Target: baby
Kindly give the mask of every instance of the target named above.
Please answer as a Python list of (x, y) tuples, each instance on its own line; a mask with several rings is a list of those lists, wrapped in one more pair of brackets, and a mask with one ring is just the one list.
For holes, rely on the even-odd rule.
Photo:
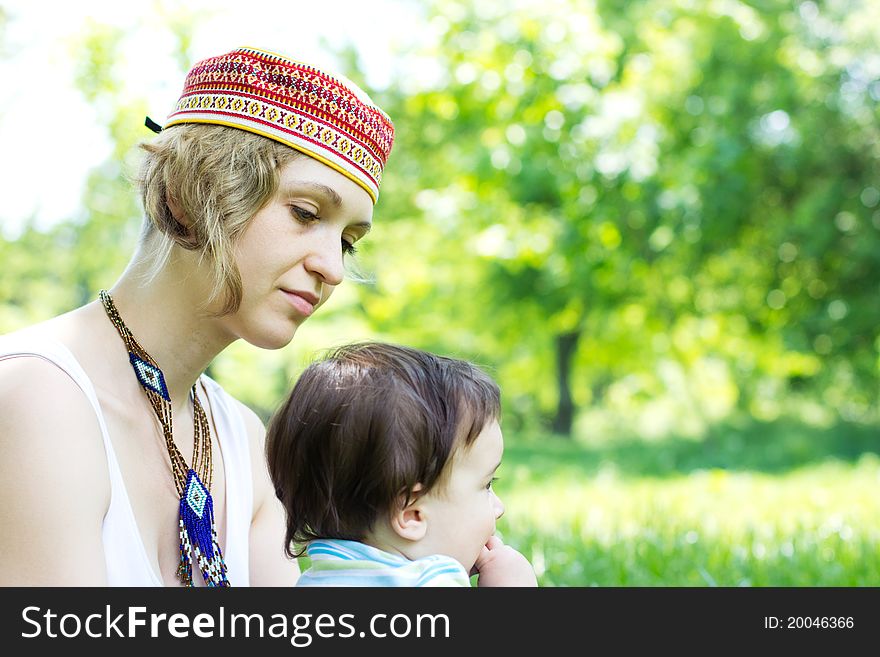
[(470, 586), (469, 575), (478, 574), (478, 586), (537, 586), (535, 574), (526, 558), (495, 536), (495, 523), (505, 510), (492, 488), (503, 453), (499, 388), (490, 377), (470, 363), (396, 345), (367, 343), (343, 346), (307, 368), (269, 424), (266, 449), (271, 477), (287, 515), (286, 543), (289, 556), (308, 555), (312, 566), (299, 578), (298, 586)]

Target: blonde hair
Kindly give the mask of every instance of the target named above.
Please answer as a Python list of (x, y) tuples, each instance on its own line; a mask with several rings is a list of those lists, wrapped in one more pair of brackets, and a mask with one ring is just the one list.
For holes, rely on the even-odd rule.
[[(302, 154), (283, 144), (243, 130), (220, 125), (202, 124), (182, 124), (165, 129), (153, 141), (139, 145), (146, 153), (136, 180), (146, 216), (140, 242), (143, 246), (152, 237), (150, 270), (153, 276), (165, 265), (175, 244), (187, 250), (197, 251), (210, 263), (212, 270), (211, 292), (207, 301), (208, 305), (223, 299), (220, 315), (236, 312), (241, 302), (242, 293), (241, 277), (235, 262), (233, 245), (256, 213), (270, 201), (278, 189), (280, 168)], [(169, 198), (176, 203), (187, 223), (186, 227), (176, 220), (167, 204)]]

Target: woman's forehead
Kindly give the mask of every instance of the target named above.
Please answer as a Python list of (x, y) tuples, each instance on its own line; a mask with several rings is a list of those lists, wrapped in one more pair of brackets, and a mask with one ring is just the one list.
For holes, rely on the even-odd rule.
[(363, 188), (341, 173), (309, 156), (294, 158), (282, 166), (279, 172), (279, 192), (286, 195), (302, 193), (320, 197), (323, 202), (336, 208), (343, 209), (348, 213), (358, 217), (359, 221), (369, 221), (372, 216), (373, 206), (372, 200)]

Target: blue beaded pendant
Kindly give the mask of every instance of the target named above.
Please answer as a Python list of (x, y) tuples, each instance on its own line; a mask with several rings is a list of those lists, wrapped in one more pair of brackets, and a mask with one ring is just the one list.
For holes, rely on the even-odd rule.
[(132, 352), (129, 352), (130, 362), (134, 370), (138, 380), (144, 388), (157, 394), (167, 401), (171, 400), (161, 370), (149, 363), (145, 361)]
[(178, 575), (184, 584), (192, 586), (192, 561), (195, 561), (208, 587), (225, 587), (230, 586), (227, 576), (227, 569), (218, 543), (214, 525), (213, 498), (194, 470), (189, 469), (184, 494), (181, 498), (179, 519), (181, 560), (178, 570)]

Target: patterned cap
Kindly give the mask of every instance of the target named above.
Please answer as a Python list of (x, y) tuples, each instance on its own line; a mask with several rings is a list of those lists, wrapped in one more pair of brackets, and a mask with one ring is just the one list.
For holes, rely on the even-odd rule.
[(317, 68), (274, 53), (253, 48), (240, 48), (229, 53), (197, 62), (187, 74), (182, 94), (164, 127), (187, 123), (203, 123), (227, 125), (265, 136), (305, 153), (345, 175), (365, 189), (375, 203), (378, 197), (383, 170), (393, 143), (394, 127), (389, 117), (355, 84), (339, 76), (333, 76)]

